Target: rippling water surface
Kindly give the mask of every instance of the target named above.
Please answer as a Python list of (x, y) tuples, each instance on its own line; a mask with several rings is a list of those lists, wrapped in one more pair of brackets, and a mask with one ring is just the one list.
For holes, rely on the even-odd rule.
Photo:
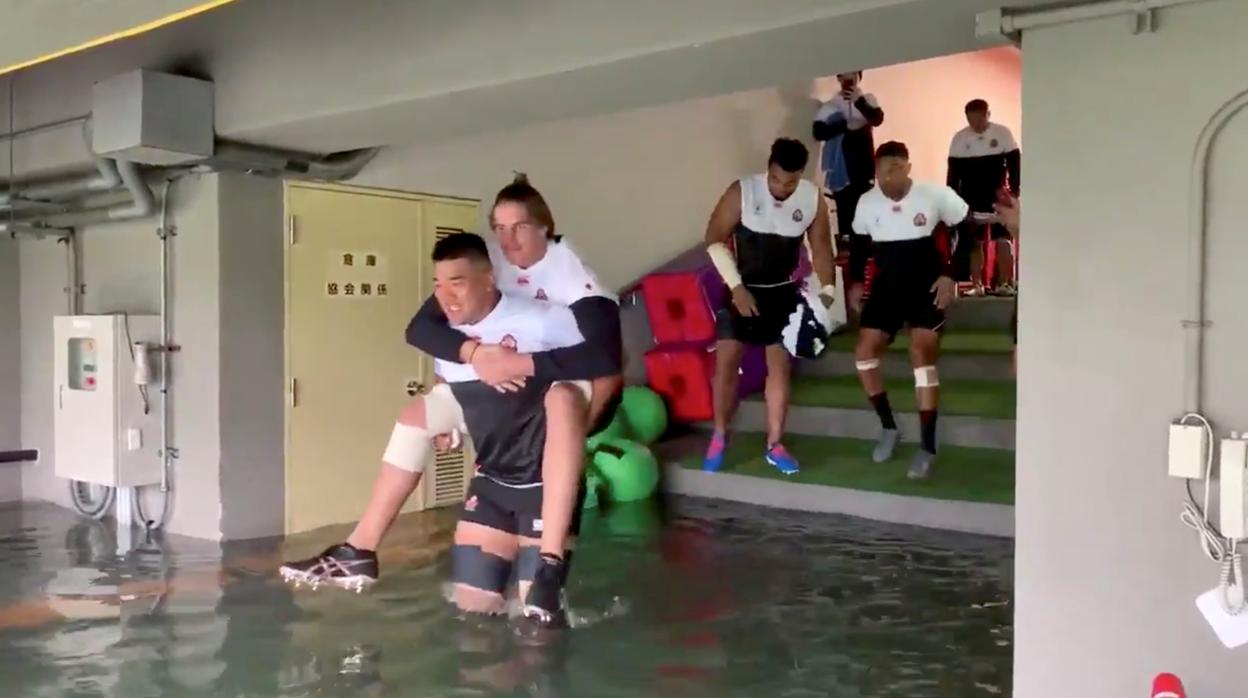
[(972, 697), (1010, 694), (1012, 555), (1010, 541), (699, 500), (677, 499), (662, 518), (652, 504), (625, 506), (587, 516), (570, 590), (574, 629), (547, 635), (505, 618), (462, 618), (445, 605), (443, 589), (454, 511), (405, 516), (382, 551), (383, 580), (365, 594), (290, 589), (273, 573), (283, 557), (310, 555), (346, 534), (342, 527), (265, 543), (219, 546), (177, 537), (118, 556), (108, 527), (42, 504), (0, 510), (0, 696), (415, 696), (565, 696), (569, 697), (696, 696)]

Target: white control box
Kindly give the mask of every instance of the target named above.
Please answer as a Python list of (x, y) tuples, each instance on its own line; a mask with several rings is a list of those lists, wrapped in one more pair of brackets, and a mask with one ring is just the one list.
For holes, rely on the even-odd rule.
[(160, 346), (160, 323), (156, 316), (87, 315), (54, 317), (54, 472), (59, 477), (112, 487), (135, 487), (160, 483), (162, 463), (159, 451), (160, 402), (159, 379), (144, 387), (136, 383), (135, 359), (143, 347), (134, 348), (136, 343)]
[(1189, 479), (1201, 480), (1205, 479), (1206, 459), (1212, 446), (1209, 442), (1208, 433), (1202, 425), (1171, 424), (1169, 430), (1169, 442), (1168, 471), (1170, 476)]

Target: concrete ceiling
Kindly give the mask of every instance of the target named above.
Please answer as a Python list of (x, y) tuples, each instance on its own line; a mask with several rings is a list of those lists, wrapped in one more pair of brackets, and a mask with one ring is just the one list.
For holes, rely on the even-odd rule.
[[(991, 46), (974, 36), (974, 13), (999, 4), (999, 0), (634, 0), (352, 0), (240, 0), (162, 29), (24, 70), (14, 76), (14, 127), (19, 128), (89, 112), (91, 82), (138, 66), (211, 78), (216, 84), (215, 126), (222, 137), (318, 152), (439, 140), (545, 120), (571, 118), (782, 84), (794, 84), (847, 69), (868, 68)], [(57, 148), (32, 145), (15, 156), (18, 171), (47, 167)], [(1040, 3), (1015, 0), (1013, 6)]]
[(213, 3), (202, 0), (1, 0), (0, 8), (0, 74), (41, 61), (65, 51), (72, 51), (120, 35), (137, 31), (233, 0), (217, 0)]

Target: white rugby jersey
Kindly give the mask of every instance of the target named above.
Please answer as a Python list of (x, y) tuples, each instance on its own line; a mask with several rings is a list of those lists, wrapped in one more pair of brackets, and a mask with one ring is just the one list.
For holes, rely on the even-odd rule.
[[(532, 353), (577, 345), (584, 341), (572, 311), (561, 303), (546, 303), (511, 294), (504, 291), (494, 309), (478, 323), (451, 326), (484, 344), (500, 344), (522, 353)], [(447, 383), (475, 381), (480, 378), (471, 365), (435, 359), (435, 372)]]
[(906, 195), (899, 202), (889, 198), (877, 186), (862, 196), (858, 204), (853, 224), (853, 233), (871, 237), (875, 243), (912, 240), (930, 237), (936, 225), (943, 222), (947, 226), (954, 226), (966, 219), (969, 209), (968, 204), (948, 186), (915, 181)]
[(818, 213), (819, 190), (810, 180), (802, 179), (793, 193), (781, 202), (772, 197), (768, 185), (766, 173), (743, 177), (739, 182), (741, 194), (741, 219), (734, 232), (734, 243), (737, 266), (745, 285), (766, 286), (788, 283), (797, 265), (804, 235), (813, 223)]
[(567, 241), (560, 239), (549, 241), (544, 257), (526, 269), (522, 269), (510, 263), (495, 240), (490, 239), (487, 243), (497, 285), (503, 293), (568, 306), (586, 297), (603, 297), (617, 302), (615, 294), (608, 292)]

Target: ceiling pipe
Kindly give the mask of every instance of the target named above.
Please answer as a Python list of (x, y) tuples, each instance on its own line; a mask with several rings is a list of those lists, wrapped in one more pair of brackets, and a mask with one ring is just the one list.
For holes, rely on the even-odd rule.
[(44, 229), (66, 229), (108, 222), (137, 219), (148, 217), (155, 211), (155, 196), (144, 180), (138, 165), (132, 162), (121, 161), (114, 164), (121, 181), (129, 195), (129, 201), (98, 208), (66, 213), (40, 216), (33, 220), (24, 220), (16, 222), (0, 221), (0, 233), (21, 232), (32, 233)]
[(212, 157), (193, 164), (196, 169), (215, 171), (239, 172), (261, 176), (279, 177), (289, 179), (326, 181), (339, 181), (354, 178), (381, 150), (375, 147), (341, 152), (319, 157), (285, 150), (221, 140), (215, 145), (215, 153)]
[[(44, 231), (53, 231), (107, 222), (148, 217), (155, 212), (155, 196), (144, 181), (137, 163), (96, 157), (97, 174), (86, 177), (76, 177), (13, 190), (0, 196), (0, 208), (19, 209), (23, 203), (48, 205), (51, 200), (81, 198), (110, 191), (123, 184), (130, 196), (128, 201), (103, 207), (64, 212), (55, 212), (28, 210), (22, 217), (0, 222), (0, 233), (41, 235)], [(338, 181), (354, 178), (380, 152), (380, 147), (359, 149), (321, 156), (219, 140), (213, 157), (166, 171), (187, 170), (206, 172), (240, 172), (255, 175), (299, 180)], [(88, 120), (84, 133), (90, 143)]]
[[(15, 208), (24, 203), (44, 203), (66, 198), (75, 198), (101, 192), (112, 191), (123, 183), (115, 160), (94, 156), (96, 170), (95, 174), (56, 180), (42, 184), (11, 188), (9, 192), (0, 193), (0, 209)], [(89, 151), (91, 148), (91, 129), (89, 119), (83, 123), (82, 134)]]
[(976, 15), (976, 35), (982, 38), (1002, 36), (1016, 38), (1023, 30), (1122, 15), (1134, 14), (1137, 18), (1136, 33), (1153, 30), (1152, 13), (1157, 9), (1208, 1), (1204, 0), (1093, 0), (1045, 8), (1012, 10), (1004, 8), (985, 11)]
[(0, 143), (11, 141), (19, 138), (31, 136), (46, 132), (60, 129), (86, 122), (90, 119), (90, 115), (83, 115), (58, 121), (0, 134)]

